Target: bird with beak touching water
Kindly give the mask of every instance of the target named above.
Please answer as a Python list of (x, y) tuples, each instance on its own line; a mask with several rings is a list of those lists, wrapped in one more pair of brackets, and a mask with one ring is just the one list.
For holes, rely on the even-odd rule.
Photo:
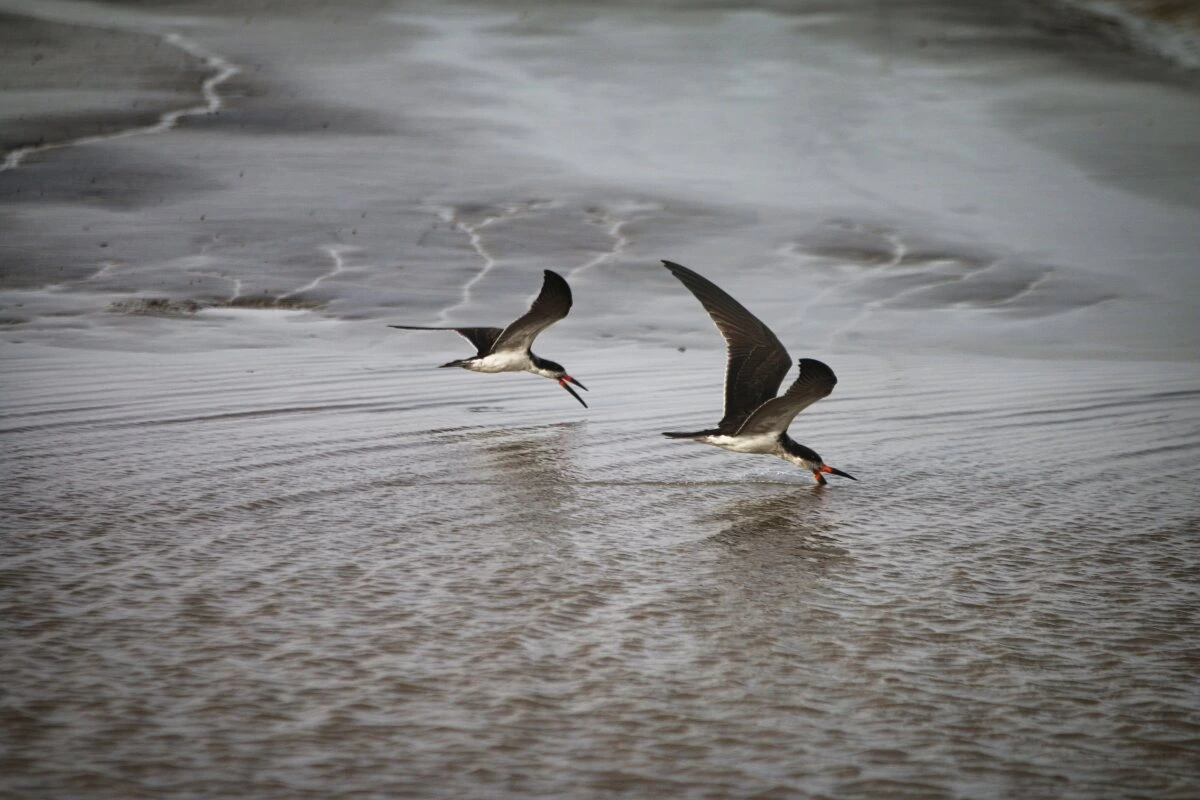
[(825, 475), (834, 475), (856, 480), (852, 475), (826, 464), (818, 453), (788, 437), (787, 430), (795, 416), (810, 405), (829, 395), (838, 381), (832, 370), (821, 361), (805, 358), (799, 360), (799, 376), (783, 395), (776, 396), (782, 381), (790, 368), (791, 358), (774, 333), (761, 321), (715, 284), (691, 270), (673, 262), (663, 261), (664, 266), (691, 291), (700, 302), (726, 341), (728, 353), (726, 370), (724, 415), (716, 428), (694, 432), (665, 432), (665, 437), (693, 439), (735, 452), (774, 455), (810, 471), (818, 485), (826, 485)]

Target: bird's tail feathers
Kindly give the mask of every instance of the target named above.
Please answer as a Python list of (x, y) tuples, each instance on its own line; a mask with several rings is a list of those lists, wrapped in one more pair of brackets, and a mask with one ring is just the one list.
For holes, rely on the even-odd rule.
[(709, 430), (694, 432), (663, 432), (663, 436), (674, 439), (698, 439), (717, 434), (719, 431), (715, 430)]
[(454, 367), (461, 367), (466, 365), (471, 359), (458, 359), (456, 360), (439, 365), (439, 368)]

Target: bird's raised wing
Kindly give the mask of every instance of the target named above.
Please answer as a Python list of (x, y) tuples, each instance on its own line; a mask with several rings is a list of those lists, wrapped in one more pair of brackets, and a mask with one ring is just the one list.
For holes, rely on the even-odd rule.
[(773, 332), (761, 321), (725, 292), (692, 270), (670, 261), (662, 262), (699, 300), (726, 341), (728, 353), (724, 387), (724, 415), (718, 427), (723, 432), (731, 433), (737, 430), (751, 413), (766, 401), (774, 398), (791, 364), (790, 356)]
[(464, 337), (476, 347), (477, 355), (481, 357), (488, 354), (491, 350), (496, 339), (500, 336), (502, 329), (490, 327), (451, 328), (447, 327), (432, 327), (397, 325), (388, 325), (392, 328), (412, 330), (438, 330), (453, 331)]
[(750, 414), (736, 431), (737, 435), (759, 435), (784, 432), (797, 414), (812, 404), (829, 395), (837, 383), (837, 379), (831, 368), (819, 360), (805, 358), (798, 361), (800, 372), (798, 377), (784, 394), (764, 402)]
[(572, 305), (572, 295), (568, 284), (561, 276), (550, 270), (545, 270), (543, 286), (538, 296), (532, 304), (528, 312), (508, 325), (493, 343), (493, 351), (506, 350), (527, 351), (538, 334), (543, 330), (567, 315)]

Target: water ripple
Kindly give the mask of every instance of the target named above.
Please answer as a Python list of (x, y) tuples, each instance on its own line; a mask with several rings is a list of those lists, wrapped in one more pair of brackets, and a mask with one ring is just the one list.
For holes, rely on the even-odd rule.
[[(127, 769), (178, 792), (212, 791), (240, 769), (253, 770), (255, 795), (305, 797), (336, 779), (353, 793), (402, 762), (395, 791), (441, 797), (439, 778), (453, 764), (461, 786), (500, 786), (499, 796), (660, 792), (672, 796), (739, 796), (746, 785), (768, 795), (949, 797), (1021, 794), (1088, 797), (1122, 785), (1182, 798), (1195, 786), (1195, 743), (1200, 724), (1195, 695), (1197, 516), (1190, 488), (1198, 483), (1196, 382), (1148, 374), (1146, 364), (1083, 366), (1068, 390), (1053, 365), (1023, 364), (1019, 391), (1002, 371), (969, 379), (920, 358), (892, 369), (847, 358), (836, 400), (807, 410), (792, 430), (862, 478), (821, 488), (784, 463), (660, 438), (676, 421), (715, 414), (713, 376), (666, 352), (596, 364), (596, 385), (625, 399), (600, 415), (562, 407), (556, 396), (479, 376), (469, 399), (446, 401), (443, 371), (337, 373), (337, 364), (298, 350), (266, 355), (272, 364), (231, 365), (200, 355), (162, 363), (133, 390), (113, 364), (105, 381), (86, 368), (22, 372), (19, 416), (6, 414), (4, 538), (0, 539), (0, 610), (7, 622), (5, 715), (16, 759), (33, 758), (72, 793), (110, 797)], [(497, 419), (465, 416), (467, 404), (504, 407)], [(920, 398), (927, 412), (896, 414), (895, 398)], [(26, 774), (16, 786), (34, 795), (45, 782)], [(923, 385), (931, 373), (944, 377), (940, 396)], [(69, 390), (69, 408), (50, 404)]]

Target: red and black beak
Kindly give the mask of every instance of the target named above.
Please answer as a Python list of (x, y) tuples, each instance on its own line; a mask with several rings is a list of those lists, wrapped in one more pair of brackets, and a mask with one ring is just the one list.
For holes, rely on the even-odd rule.
[(579, 387), (585, 391), (587, 391), (586, 387), (568, 374), (563, 374), (558, 380), (559, 385), (567, 391), (586, 408), (588, 407), (586, 402), (567, 384), (573, 384)]
[(858, 480), (853, 476), (840, 470), (827, 465), (821, 465), (819, 472), (844, 477), (853, 480)]

